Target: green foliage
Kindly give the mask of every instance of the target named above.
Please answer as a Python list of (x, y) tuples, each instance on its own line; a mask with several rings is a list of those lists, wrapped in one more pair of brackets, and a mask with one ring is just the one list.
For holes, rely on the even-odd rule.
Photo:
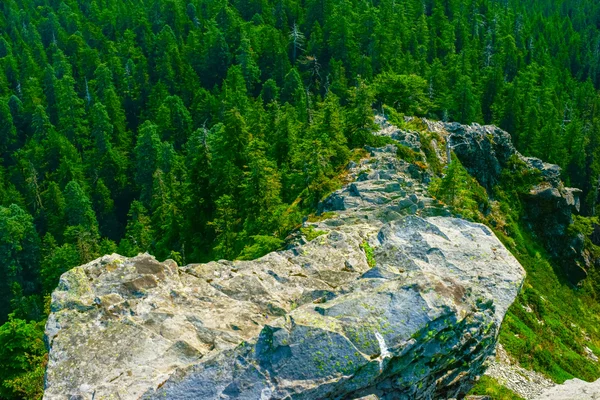
[[(512, 134), (519, 151), (561, 164), (566, 182), (584, 190), (583, 214), (595, 215), (596, 186), (600, 170), (599, 66), (596, 45), (599, 29), (589, 18), (599, 13), (600, 5), (592, 0), (566, 0), (558, 7), (552, 1), (452, 1), (441, 4), (417, 0), (364, 2), (334, 0), (323, 2), (214, 2), (199, 0), (176, 6), (170, 1), (116, 3), (37, 0), (3, 1), (0, 30), (0, 322), (11, 312), (41, 317), (41, 297), (51, 291), (62, 270), (112, 250), (131, 256), (144, 251), (180, 262), (255, 256), (276, 246), (324, 196), (339, 187), (348, 160), (365, 154), (351, 149), (388, 144), (385, 138), (372, 138), (373, 107), (382, 108), (390, 121), (405, 129), (424, 131), (417, 119), (407, 123), (403, 116), (419, 115), (439, 119), (498, 124)], [(457, 166), (439, 181), (441, 194), (469, 219), (487, 218), (491, 225), (511, 236), (508, 240), (521, 241), (519, 193), (508, 189), (528, 185), (530, 178), (513, 173), (494, 197), (501, 202), (488, 204)], [(432, 141), (443, 142), (434, 133), (420, 138), (429, 167), (438, 177), (444, 173)], [(399, 157), (418, 163), (420, 157), (401, 147)], [(585, 289), (599, 293), (591, 280)]]
[(598, 217), (586, 217), (579, 215), (573, 215), (573, 223), (568, 228), (571, 235), (581, 234), (585, 236), (585, 237), (589, 237), (593, 232), (595, 226), (599, 224)]
[(396, 109), (385, 104), (382, 104), (382, 113), (390, 124), (402, 129), (406, 127), (406, 122), (403, 114), (399, 113)]
[(63, 273), (76, 266), (80, 265), (82, 261), (76, 247), (72, 244), (66, 243), (61, 246), (57, 246), (56, 242), (49, 232), (44, 238), (43, 245), (44, 256), (40, 270), (42, 284), (45, 292), (50, 293), (57, 286), (59, 278)]
[(398, 143), (397, 141), (387, 136), (373, 135), (372, 135), (366, 140), (366, 145), (377, 148), (378, 147), (384, 147), (387, 145), (391, 144), (395, 146), (399, 144)]
[(436, 178), (431, 182), (430, 189), (430, 193), (435, 197), (452, 207), (453, 210), (464, 218), (479, 221), (484, 219), (483, 215), (487, 212), (489, 205), (488, 195), (484, 188), (467, 172), (458, 159), (454, 157), (452, 161), (446, 169), (445, 174), (442, 178)]
[(397, 154), (396, 152), (398, 158), (410, 163), (413, 163), (417, 161), (421, 161), (421, 157), (420, 154), (408, 147), (398, 143), (396, 143), (397, 150)]
[(359, 80), (358, 85), (351, 89), (349, 96), (350, 103), (347, 118), (348, 140), (350, 147), (362, 147), (368, 140), (376, 126), (374, 122), (373, 108), (372, 108), (375, 98), (374, 90), (364, 80)]
[(238, 257), (238, 259), (243, 260), (252, 260), (260, 257), (270, 252), (277, 250), (283, 246), (284, 241), (278, 238), (270, 236), (256, 235), (252, 237), (254, 243), (245, 247)]
[(505, 387), (499, 384), (495, 379), (485, 375), (483, 375), (469, 393), (470, 395), (479, 396), (488, 396), (494, 400), (523, 400), (523, 398), (518, 395)]
[(39, 322), (29, 322), (11, 317), (8, 322), (0, 326), (0, 375), (2, 382), (0, 386), (0, 397), (7, 399), (19, 399), (36, 400), (40, 399), (43, 393), (43, 381), (47, 359), (46, 349), (43, 339), (45, 321)]
[[(16, 291), (21, 291), (27, 282), (35, 281), (37, 272), (35, 268), (40, 259), (40, 241), (34, 226), (32, 217), (19, 207), (13, 204), (9, 207), (0, 207), (0, 274), (1, 278), (0, 283), (0, 321), (4, 322), (10, 308), (11, 301)], [(27, 294), (31, 294), (35, 288), (28, 288)]]
[(374, 250), (367, 241), (363, 241), (360, 245), (360, 248), (365, 252), (365, 256), (368, 264), (370, 268), (374, 268), (376, 265), (376, 261), (374, 255)]
[(216, 205), (217, 209), (216, 218), (210, 223), (214, 228), (217, 235), (216, 245), (214, 249), (216, 255), (221, 258), (230, 259), (234, 258), (237, 252), (236, 245), (236, 239), (238, 235), (237, 226), (240, 222), (240, 220), (237, 216), (238, 213), (232, 196), (228, 195), (223, 195), (217, 200)]
[(391, 72), (384, 72), (377, 77), (374, 83), (376, 90), (376, 97), (381, 103), (391, 106), (399, 112), (407, 115), (422, 116), (426, 115), (430, 107), (431, 103), (425, 93), (427, 86), (427, 81), (418, 75), (401, 75)]
[(128, 256), (134, 256), (140, 253), (147, 252), (151, 247), (154, 237), (154, 233), (151, 224), (151, 220), (147, 214), (147, 210), (140, 201), (134, 201), (131, 205), (128, 216), (129, 221), (126, 228), (126, 232), (124, 237), (119, 244), (119, 253)]
[(311, 225), (306, 226), (308, 227), (304, 227), (300, 228), (300, 232), (305, 236), (307, 241), (311, 241), (317, 238), (318, 237), (326, 234), (326, 232), (321, 230), (316, 229)]

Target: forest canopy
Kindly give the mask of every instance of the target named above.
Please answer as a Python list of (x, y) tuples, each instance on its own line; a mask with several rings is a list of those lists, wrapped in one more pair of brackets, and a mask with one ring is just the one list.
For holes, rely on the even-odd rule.
[(33, 383), (42, 367), (40, 345), (16, 341), (37, 336), (47, 312), (47, 297), (64, 271), (107, 253), (116, 252), (128, 256), (147, 251), (161, 259), (171, 258), (180, 263), (255, 257), (279, 247), (287, 234), (320, 199), (338, 185), (336, 177), (359, 148), (369, 143), (374, 112), (382, 112), (384, 103), (400, 114), (467, 123), (496, 124), (511, 133), (519, 151), (561, 165), (565, 183), (583, 189), (582, 213), (594, 216), (600, 170), (600, 96), (600, 3), (594, 0), (532, 1), (502, 0), (102, 0), (2, 0), (0, 18), (0, 325), (0, 345), (10, 339), (15, 348), (26, 347), (30, 358), (0, 358), (0, 392), (0, 398), (36, 398), (41, 388)]

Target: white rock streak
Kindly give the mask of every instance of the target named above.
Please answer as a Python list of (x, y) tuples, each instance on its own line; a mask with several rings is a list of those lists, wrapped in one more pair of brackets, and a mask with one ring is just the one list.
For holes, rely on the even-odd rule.
[(383, 362), (385, 358), (387, 358), (391, 357), (391, 355), (385, 342), (385, 340), (381, 334), (377, 330), (375, 333), (376, 338), (377, 338), (380, 349), (380, 373), (383, 369)]

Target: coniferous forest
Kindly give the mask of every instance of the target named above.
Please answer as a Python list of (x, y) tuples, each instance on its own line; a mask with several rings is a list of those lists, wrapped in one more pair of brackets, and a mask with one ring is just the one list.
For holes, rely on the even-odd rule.
[(519, 152), (561, 165), (565, 184), (583, 189), (582, 215), (595, 216), (600, 170), (600, 3), (594, 0), (128, 0), (2, 0), (0, 11), (0, 325), (0, 398), (40, 398), (46, 354), (42, 328), (49, 309), (48, 297), (64, 271), (111, 252), (132, 256), (147, 251), (160, 259), (171, 258), (181, 264), (216, 259), (253, 258), (275, 249), (328, 192), (338, 187), (340, 171), (371, 139), (374, 111), (389, 107), (401, 114), (465, 123), (496, 124), (510, 133)]

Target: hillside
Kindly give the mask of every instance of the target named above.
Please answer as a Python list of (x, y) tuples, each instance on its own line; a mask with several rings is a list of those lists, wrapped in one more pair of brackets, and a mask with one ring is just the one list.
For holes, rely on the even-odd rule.
[(45, 330), (51, 347), (44, 400), (61, 399), (65, 394), (85, 399), (118, 397), (124, 399), (249, 399), (353, 399), (372, 394), (382, 399), (454, 398), (465, 394), (485, 369), (483, 363), (492, 355), (502, 319), (521, 288), (526, 272), (486, 226), (451, 217), (448, 210), (428, 195), (426, 173), (415, 173), (415, 165), (397, 158), (397, 146), (370, 150), (370, 157), (348, 167), (350, 182), (322, 203), (323, 214), (306, 222), (286, 251), (273, 252), (252, 261), (221, 261), (178, 267), (172, 260), (161, 264), (146, 254), (127, 259), (114, 253), (65, 273), (52, 297), (52, 311)]
[[(58, 399), (65, 395), (135, 398), (263, 398), (330, 398), (356, 398), (370, 394), (382, 399), (406, 398), (417, 399), (462, 397), (486, 369), (499, 338), (515, 361), (561, 382), (574, 375), (594, 379), (600, 375), (598, 363), (588, 358), (582, 347), (598, 342), (596, 327), (599, 306), (587, 310), (572, 300), (563, 304), (557, 295), (573, 296), (567, 288), (546, 292), (521, 246), (527, 242), (507, 239), (511, 217), (494, 197), (503, 189), (514, 203), (524, 204), (519, 220), (558, 231), (569, 227), (579, 191), (567, 188), (551, 172), (557, 167), (517, 153), (507, 133), (491, 126), (467, 126), (409, 119), (402, 130), (380, 117), (375, 118), (382, 126), (374, 138), (388, 144), (378, 148), (367, 146), (368, 157), (348, 165), (348, 183), (319, 203), (319, 214), (305, 221), (302, 228), (288, 239), (288, 248), (252, 261), (222, 261), (178, 267), (171, 259), (162, 264), (145, 254), (131, 259), (112, 254), (65, 273), (52, 297), (52, 311), (46, 329), (51, 351), (47, 374), (45, 399)], [(442, 178), (434, 178), (434, 168), (446, 166), (444, 144), (461, 142), (460, 159), (467, 165), (487, 160), (488, 169), (479, 168), (478, 181), (455, 158)], [(528, 389), (526, 383), (505, 382), (528, 400), (542, 392)], [(565, 215), (549, 222), (546, 214), (540, 219), (536, 210), (552, 203), (548, 215)], [(506, 244), (506, 249), (489, 228), (453, 216), (486, 222)], [(524, 271), (508, 249), (523, 261), (529, 275), (522, 291)], [(517, 187), (505, 177), (524, 176), (530, 178)], [(481, 184), (498, 180), (489, 195)], [(556, 307), (538, 308), (536, 301), (552, 302)], [(509, 308), (519, 292), (529, 294)], [(588, 338), (578, 337), (577, 329), (589, 330)], [(492, 376), (503, 379), (498, 367), (491, 370)], [(556, 325), (576, 327), (567, 334)], [(548, 201), (547, 189), (553, 189), (556, 197)], [(485, 378), (474, 391), (485, 390)], [(545, 281), (557, 276), (545, 271)], [(569, 267), (579, 270), (574, 257)], [(537, 253), (539, 265), (545, 259)]]
[[(591, 0), (532, 1), (500, 0), (303, 0), (82, 0), (2, 0), (0, 6), (0, 399), (40, 399), (48, 356), (43, 329), (50, 310), (50, 297), (63, 273), (110, 253), (131, 257), (147, 251), (161, 261), (170, 258), (180, 265), (223, 259), (251, 260), (284, 247), (289, 233), (302, 226), (304, 216), (315, 212), (324, 199), (348, 182), (347, 164), (363, 160), (365, 145), (377, 149), (394, 141), (370, 134), (379, 129), (373, 115), (384, 115), (400, 129), (425, 134), (425, 160), (416, 159), (409, 141), (397, 156), (431, 173), (431, 192), (457, 216), (488, 225), (528, 271), (525, 287), (508, 313), (499, 341), (525, 366), (542, 372), (556, 381), (577, 377), (590, 380), (598, 377), (598, 367), (585, 354), (599, 353), (597, 314), (599, 296), (597, 204), (600, 172), (600, 120), (598, 116), (600, 73), (600, 4)], [(500, 171), (489, 156), (453, 142), (450, 147), (465, 167), (435, 161), (430, 144), (441, 143), (432, 123), (459, 122), (443, 126), (445, 131), (474, 122), (495, 125), (509, 133), (515, 150), (559, 167), (539, 167), (546, 184), (516, 161)], [(426, 122), (405, 121), (404, 116), (427, 117)], [(481, 151), (494, 147), (483, 140)], [(580, 188), (567, 194), (563, 186)], [(460, 181), (470, 183), (457, 192)]]

